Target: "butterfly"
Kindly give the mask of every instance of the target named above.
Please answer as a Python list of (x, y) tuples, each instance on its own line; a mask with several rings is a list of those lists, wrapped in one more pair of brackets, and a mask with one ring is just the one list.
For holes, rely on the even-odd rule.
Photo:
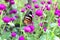
[(26, 13), (23, 20), (24, 25), (28, 25), (32, 23), (32, 11), (30, 11)]

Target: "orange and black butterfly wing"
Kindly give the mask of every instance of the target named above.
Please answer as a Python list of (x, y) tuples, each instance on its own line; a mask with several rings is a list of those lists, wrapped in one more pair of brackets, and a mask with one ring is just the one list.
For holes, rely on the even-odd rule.
[(24, 17), (24, 20), (23, 21), (24, 25), (28, 25), (32, 23), (32, 11), (28, 12)]

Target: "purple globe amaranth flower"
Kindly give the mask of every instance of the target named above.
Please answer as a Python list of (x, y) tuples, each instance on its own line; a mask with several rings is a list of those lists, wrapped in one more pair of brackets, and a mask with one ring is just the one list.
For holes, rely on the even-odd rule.
[(46, 33), (47, 28), (45, 27), (43, 28)]
[(30, 25), (29, 27), (31, 28), (31, 33), (33, 33), (35, 28), (34, 25)]
[(58, 23), (58, 26), (60, 26), (60, 23)]
[(51, 7), (46, 7), (46, 11), (47, 9), (49, 12), (50, 8)]
[(46, 10), (48, 10), (49, 12), (50, 8), (49, 5), (46, 5)]
[(16, 37), (16, 33), (14, 32), (12, 32), (11, 35), (12, 37)]
[(24, 27), (24, 31), (27, 32), (31, 33), (29, 32), (31, 32), (31, 28), (27, 26), (28, 27)]
[(38, 25), (42, 27), (43, 25), (43, 23), (41, 23)]
[(60, 17), (60, 9), (58, 12), (58, 16)]
[(33, 33), (34, 31), (34, 26), (33, 25), (29, 25), (25, 27), (24, 26), (24, 31), (29, 33)]
[(16, 18), (18, 18), (17, 14), (15, 17)]
[(60, 26), (60, 18), (56, 21), (58, 22), (58, 26)]
[(16, 9), (12, 9), (11, 11), (10, 9), (10, 14), (16, 14), (17, 12), (17, 10)]
[(6, 16), (5, 16), (1, 19), (6, 23), (12, 22), (11, 21), (10, 17)]
[(27, 4), (26, 7), (27, 9), (31, 9), (31, 5)]
[(38, 4), (34, 4), (35, 9), (36, 8), (39, 8), (39, 5)]
[(10, 18), (12, 22), (13, 21), (16, 19), (13, 17)]
[(37, 2), (37, 0), (32, 0), (33, 3)]
[(59, 22), (57, 23), (60, 23), (60, 19), (56, 20)]
[(10, 4), (12, 5), (15, 4), (14, 0), (10, 0)]
[(43, 11), (41, 10), (36, 10), (36, 12), (35, 12), (37, 16), (42, 16), (43, 15)]
[(6, 5), (2, 4), (0, 4), (0, 10), (6, 10)]
[(54, 13), (56, 15), (58, 15), (59, 11), (59, 9), (56, 9)]
[(24, 36), (19, 36), (18, 40), (25, 40)]
[(48, 0), (47, 4), (48, 2), (48, 4), (52, 4), (52, 0)]
[(21, 12), (25, 12), (25, 8), (23, 8), (22, 7)]
[(45, 1), (41, 1), (41, 4), (45, 4)]

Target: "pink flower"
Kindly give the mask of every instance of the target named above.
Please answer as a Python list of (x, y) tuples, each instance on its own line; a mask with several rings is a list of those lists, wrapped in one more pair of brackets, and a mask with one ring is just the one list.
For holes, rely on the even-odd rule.
[(58, 26), (60, 26), (60, 19), (58, 19)]
[(41, 23), (38, 25), (42, 27), (43, 25), (43, 23)]
[(12, 9), (11, 11), (10, 9), (10, 14), (16, 14), (17, 12), (17, 10), (16, 9)]
[(25, 40), (24, 36), (19, 36), (18, 40)]
[(5, 15), (2, 19), (5, 23), (9, 23), (11, 21), (10, 17), (6, 16)]
[(35, 28), (33, 25), (29, 25), (24, 27), (24, 31), (29, 33), (33, 33)]
[(60, 26), (60, 23), (58, 23), (58, 26)]
[(47, 4), (48, 2), (48, 4), (52, 4), (52, 0), (48, 0)]
[(25, 8), (23, 8), (22, 7), (21, 12), (25, 12)]
[(0, 10), (6, 10), (6, 5), (2, 4), (0, 4)]
[(16, 19), (13, 17), (10, 18), (12, 22), (13, 21)]
[(27, 9), (31, 9), (31, 5), (27, 4), (26, 7)]
[(46, 33), (47, 28), (45, 27), (43, 28)]
[(36, 12), (35, 12), (37, 16), (42, 16), (43, 15), (43, 11), (41, 10), (36, 10)]
[(15, 4), (14, 0), (10, 0), (10, 4), (12, 5)]
[(34, 4), (35, 9), (36, 8), (39, 8), (39, 5), (38, 4)]
[(32, 0), (33, 3), (37, 2), (37, 0)]
[(48, 10), (49, 12), (50, 8), (47, 4), (46, 6), (46, 10)]
[(58, 23), (60, 23), (60, 19), (58, 19)]
[(45, 4), (45, 1), (41, 1), (41, 4)]
[(11, 35), (12, 37), (16, 37), (16, 33), (14, 32), (12, 32)]
[(60, 13), (60, 10), (58, 9), (56, 9), (54, 13), (56, 15), (60, 15), (57, 13)]
[(31, 32), (31, 28), (27, 26), (28, 27), (24, 27), (24, 31), (27, 32), (31, 33), (29, 32)]

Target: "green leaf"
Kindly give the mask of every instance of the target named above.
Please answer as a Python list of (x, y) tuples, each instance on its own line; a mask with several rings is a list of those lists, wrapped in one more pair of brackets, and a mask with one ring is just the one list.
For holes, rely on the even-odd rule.
[(10, 36), (10, 32), (4, 32), (2, 36), (0, 37), (3, 39), (9, 38)]
[(27, 37), (27, 40), (35, 40), (35, 38), (31, 36), (32, 37)]
[(60, 5), (58, 5), (58, 9), (60, 9)]
[(40, 38), (40, 40), (46, 40), (46, 35), (42, 35)]
[(56, 27), (57, 25), (57, 23), (52, 23), (51, 22), (50, 27)]
[(57, 0), (52, 0), (52, 2), (57, 2)]
[(0, 25), (4, 24), (4, 23), (1, 19), (0, 21)]

